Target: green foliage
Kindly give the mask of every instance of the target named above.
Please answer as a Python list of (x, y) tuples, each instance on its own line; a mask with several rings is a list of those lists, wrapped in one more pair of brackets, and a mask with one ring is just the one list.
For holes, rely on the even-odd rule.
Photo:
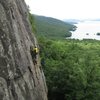
[[(64, 23), (64, 22), (50, 18), (45, 17), (35, 16), (35, 21), (31, 14), (29, 14), (29, 18), (32, 26), (33, 32), (36, 31), (35, 24), (36, 22), (37, 31), (37, 35), (39, 43), (40, 48), (40, 52), (42, 61), (41, 63), (44, 69), (45, 74), (48, 87), (48, 96), (49, 100), (100, 100), (100, 41), (88, 40), (78, 41), (80, 40), (64, 40), (64, 38), (71, 35), (72, 34), (68, 31), (74, 30), (76, 27), (72, 25)], [(47, 39), (48, 37), (48, 41)]]
[(41, 50), (41, 55), (44, 59), (45, 57), (45, 65), (44, 70), (47, 81), (48, 89), (48, 94), (49, 100), (99, 100), (100, 98), (100, 44), (99, 46), (100, 42), (99, 41), (87, 40), (80, 41), (78, 40), (68, 40), (64, 41), (54, 40), (46, 40), (46, 38), (42, 39), (38, 39), (40, 40), (39, 42)]
[(30, 13), (29, 14), (29, 19), (32, 29), (33, 34), (35, 32), (36, 34), (36, 29), (35, 20), (33, 19), (35, 19), (33, 15)]
[(33, 15), (35, 19), (35, 22), (37, 30), (37, 35), (40, 36), (44, 36), (48, 38), (55, 39), (55, 38), (62, 39), (67, 38), (65, 37), (70, 37), (71, 36), (71, 32), (68, 31), (74, 31), (76, 27), (73, 25), (63, 22), (63, 21), (48, 17), (39, 16)]

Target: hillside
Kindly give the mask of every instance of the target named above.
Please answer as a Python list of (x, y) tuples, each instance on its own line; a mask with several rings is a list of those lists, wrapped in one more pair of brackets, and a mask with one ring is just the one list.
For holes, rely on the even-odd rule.
[(48, 89), (48, 100), (100, 100), (100, 41), (88, 40), (81, 40), (83, 41), (75, 40), (56, 40), (42, 39), (38, 41), (42, 50), (41, 54), (42, 58), (42, 64), (46, 78)]
[[(88, 40), (81, 40), (83, 41), (71, 39), (72, 40), (59, 40), (64, 37), (58, 35), (58, 33), (55, 34), (54, 39), (56, 39), (57, 40), (49, 39), (49, 37), (54, 38), (53, 37), (53, 33), (51, 37), (50, 35), (52, 34), (49, 34), (52, 30), (47, 31), (50, 32), (47, 34), (40, 34), (48, 37), (48, 38), (43, 37), (39, 37), (38, 39), (40, 51), (41, 63), (43, 69), (46, 77), (46, 79), (48, 90), (48, 100), (99, 100), (100, 98), (100, 60), (99, 62), (100, 56), (100, 52), (99, 54), (100, 48), (100, 41)], [(46, 28), (43, 29), (49, 29), (49, 25), (53, 27), (53, 25), (61, 25), (59, 21), (57, 19), (56, 21), (60, 24), (56, 24), (54, 19), (53, 18), (51, 22), (47, 17), (43, 22), (44, 18), (46, 17), (42, 17), (43, 19), (38, 19), (39, 23), (38, 24), (43, 26), (44, 24)], [(32, 25), (33, 30), (34, 32), (36, 27), (35, 25), (32, 21), (31, 16), (30, 17), (30, 21)], [(38, 37), (40, 33), (38, 32), (37, 31), (38, 35), (37, 35)], [(61, 27), (57, 28), (59, 30), (60, 28)]]
[(37, 33), (39, 36), (42, 35), (49, 38), (56, 38), (60, 39), (63, 38), (64, 39), (66, 37), (70, 37), (71, 36), (71, 32), (69, 32), (75, 30), (76, 27), (75, 26), (68, 23), (66, 23), (60, 20), (48, 17), (41, 16), (33, 15), (35, 20), (36, 30), (37, 28)]

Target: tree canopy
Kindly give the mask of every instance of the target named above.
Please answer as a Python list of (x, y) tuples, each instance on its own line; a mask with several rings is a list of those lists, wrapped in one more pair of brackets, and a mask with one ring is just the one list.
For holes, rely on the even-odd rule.
[(100, 48), (99, 41), (87, 40), (80, 41), (76, 40), (56, 41), (52, 40), (40, 39), (40, 46), (42, 53), (41, 51), (41, 55), (45, 60), (45, 64), (44, 71), (46, 76), (48, 88), (49, 92), (48, 93), (49, 100), (99, 100), (100, 98)]

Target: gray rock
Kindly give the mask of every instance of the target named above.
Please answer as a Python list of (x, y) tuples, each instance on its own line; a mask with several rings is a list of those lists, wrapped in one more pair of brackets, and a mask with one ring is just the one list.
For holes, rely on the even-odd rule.
[(37, 65), (34, 65), (31, 57), (30, 50), (30, 46), (33, 45), (35, 45), (34, 46), (38, 44), (31, 30), (31, 27), (28, 18), (28, 10), (24, 0), (0, 0), (0, 100), (47, 100), (47, 88), (46, 86), (44, 74), (42, 70), (40, 67), (39, 54), (37, 61), (38, 61)]

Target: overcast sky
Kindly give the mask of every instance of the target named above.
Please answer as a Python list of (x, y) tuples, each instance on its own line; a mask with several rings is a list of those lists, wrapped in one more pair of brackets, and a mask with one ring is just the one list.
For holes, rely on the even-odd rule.
[(59, 19), (89, 19), (100, 18), (100, 0), (25, 0), (28, 6), (29, 4), (31, 12), (31, 13), (39, 15), (47, 16)]

